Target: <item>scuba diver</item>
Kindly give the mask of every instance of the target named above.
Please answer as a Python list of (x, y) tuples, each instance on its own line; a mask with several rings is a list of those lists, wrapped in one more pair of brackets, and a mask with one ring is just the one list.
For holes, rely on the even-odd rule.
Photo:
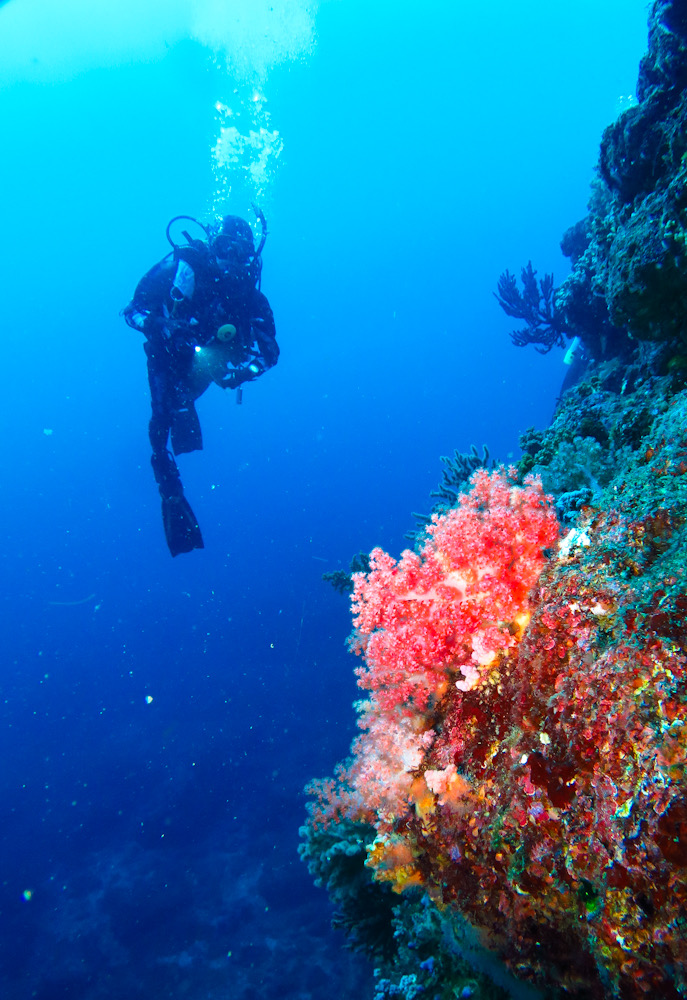
[[(128, 325), (144, 334), (152, 412), (149, 427), (153, 472), (162, 500), (162, 517), (167, 544), (172, 556), (204, 547), (200, 528), (184, 493), (174, 456), (203, 448), (202, 434), (194, 403), (213, 381), (224, 389), (237, 389), (237, 402), (241, 402), (242, 384), (257, 378), (276, 364), (279, 356), (272, 310), (260, 287), (262, 252), (266, 237), (266, 225), (263, 213), (253, 206), (263, 231), (257, 249), (250, 224), (242, 218), (227, 214), (219, 226), (206, 227), (189, 216), (176, 216), (168, 225), (166, 234), (173, 250), (141, 278), (132, 299), (122, 312)], [(186, 242), (176, 243), (170, 235), (172, 224), (186, 218), (202, 228), (206, 239), (193, 239), (185, 229), (182, 234)]]

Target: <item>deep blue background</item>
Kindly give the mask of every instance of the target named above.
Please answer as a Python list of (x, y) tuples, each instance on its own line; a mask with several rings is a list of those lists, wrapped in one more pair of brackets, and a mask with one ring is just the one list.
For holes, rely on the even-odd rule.
[[(283, 356), (277, 368), (245, 391), (243, 407), (213, 388), (199, 404), (206, 451), (180, 459), (182, 477), (205, 536), (206, 550), (171, 560), (165, 548), (147, 442), (148, 397), (142, 343), (118, 316), (141, 274), (166, 252), (164, 225), (179, 211), (207, 217), (212, 188), (213, 103), (227, 91), (227, 78), (192, 40), (73, 74), (3, 80), (0, 92), (2, 237), (2, 490), (0, 494), (2, 625), (0, 991), (5, 998), (197, 996), (356, 996), (366, 975), (329, 935), (329, 908), (295, 855), (304, 781), (330, 772), (354, 733), (352, 664), (344, 646), (349, 624), (347, 603), (320, 580), (321, 572), (346, 566), (354, 552), (380, 544), (396, 554), (440, 477), (439, 455), (487, 442), (497, 459), (516, 457), (519, 431), (547, 425), (562, 376), (561, 351), (544, 358), (510, 346), (509, 328), (492, 295), (499, 272), (531, 261), (560, 280), (567, 268), (557, 246), (562, 232), (584, 214), (601, 132), (633, 89), (646, 37), (646, 5), (638, 0), (474, 4), (429, 0), (422, 4), (324, 0), (316, 16), (317, 41), (311, 56), (276, 67), (264, 83), (272, 120), (286, 146), (264, 204), (270, 226), (262, 285), (274, 308)], [(2, 32), (14, 0), (0, 10), (0, 51), (26, 41)]]

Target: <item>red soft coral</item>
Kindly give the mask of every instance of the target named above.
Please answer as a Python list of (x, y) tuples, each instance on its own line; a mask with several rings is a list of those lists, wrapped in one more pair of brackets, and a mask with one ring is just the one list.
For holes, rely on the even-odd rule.
[(341, 776), (359, 815), (376, 815), (376, 823), (387, 826), (405, 813), (418, 788), (413, 784), (434, 741), (433, 712), (452, 686), (463, 693), (479, 686), (492, 661), (517, 642), (529, 613), (528, 594), (545, 566), (545, 549), (555, 544), (559, 532), (555, 513), (538, 480), (528, 479), (523, 487), (514, 485), (514, 470), (489, 473), (481, 469), (473, 475), (471, 492), (461, 497), (456, 508), (434, 518), (420, 554), (406, 550), (398, 563), (378, 547), (371, 553), (369, 573), (355, 574), (353, 598), (354, 626), (353, 647), (365, 660), (357, 672), (359, 685), (371, 693), (360, 706), (362, 734), (354, 744), (352, 761)]
[(359, 686), (375, 692), (380, 709), (389, 711), (402, 705), (407, 712), (423, 711), (445, 692), (447, 683), (456, 678), (458, 688), (465, 691), (479, 684), (481, 669), (515, 642), (522, 616), (528, 613), (527, 595), (539, 577), (545, 561), (544, 550), (553, 545), (559, 533), (556, 516), (538, 481), (531, 479), (521, 488), (512, 483), (513, 472), (479, 470), (473, 475), (471, 493), (461, 496), (458, 507), (434, 518), (421, 554), (405, 551), (398, 563), (380, 549), (371, 552), (370, 573), (354, 575), (353, 606), (356, 650), (364, 655), (365, 666), (358, 669)]

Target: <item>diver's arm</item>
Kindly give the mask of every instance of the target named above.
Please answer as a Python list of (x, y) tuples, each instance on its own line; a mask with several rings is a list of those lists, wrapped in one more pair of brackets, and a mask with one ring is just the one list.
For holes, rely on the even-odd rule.
[(252, 381), (258, 378), (277, 363), (280, 352), (276, 339), (276, 332), (273, 314), (267, 298), (261, 293), (256, 291), (250, 315), (252, 342), (252, 348), (246, 361), (227, 374), (218, 384), (223, 388), (237, 388), (245, 382)]
[(276, 339), (276, 328), (273, 313), (267, 298), (260, 292), (256, 292), (256, 296), (251, 318), (251, 326), (254, 339), (256, 345), (261, 368), (260, 374), (277, 364), (280, 352)]
[(149, 270), (138, 283), (132, 301), (121, 311), (126, 323), (132, 328), (144, 334), (147, 340), (166, 340), (166, 326), (173, 303), (171, 292), (177, 268), (170, 254)]

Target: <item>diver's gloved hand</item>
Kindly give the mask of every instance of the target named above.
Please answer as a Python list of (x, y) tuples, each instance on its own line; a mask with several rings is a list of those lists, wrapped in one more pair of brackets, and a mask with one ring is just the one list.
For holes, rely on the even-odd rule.
[(224, 377), (221, 380), (218, 384), (224, 389), (236, 389), (246, 380), (242, 372), (236, 371), (232, 371)]
[(245, 382), (252, 380), (256, 374), (248, 369), (236, 369), (227, 374), (218, 384), (225, 389), (236, 389)]
[(167, 320), (165, 325), (171, 349), (186, 349), (190, 347), (195, 347), (198, 343), (198, 330), (190, 321), (182, 320)]

